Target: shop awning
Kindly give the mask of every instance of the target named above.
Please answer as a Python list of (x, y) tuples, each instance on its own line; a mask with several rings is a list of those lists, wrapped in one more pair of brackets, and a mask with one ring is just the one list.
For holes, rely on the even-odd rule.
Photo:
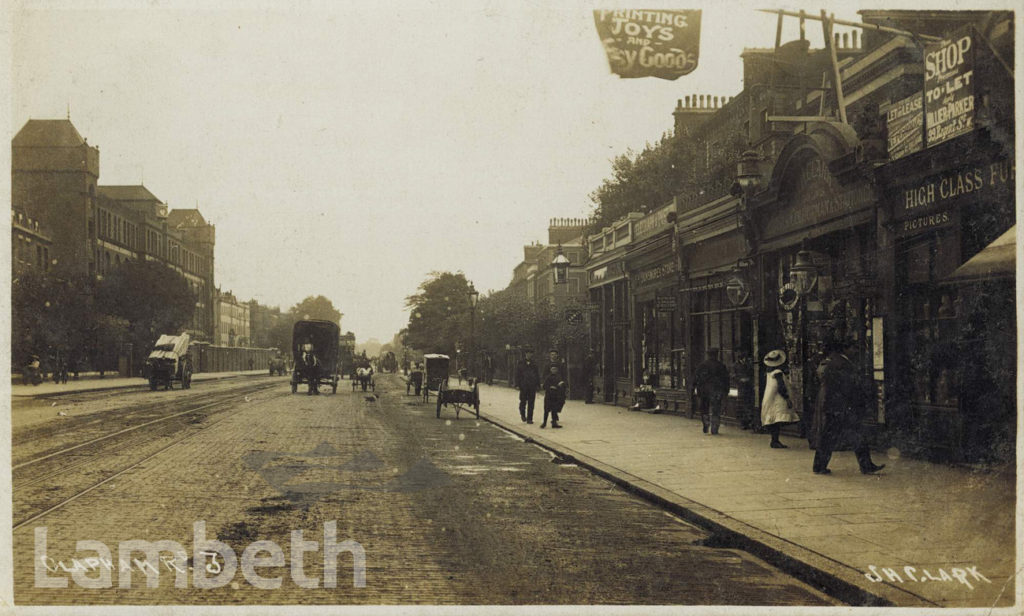
[(994, 278), (1011, 277), (1015, 276), (1015, 259), (1016, 238), (1015, 225), (1006, 232), (954, 271), (951, 275), (946, 278), (946, 282), (966, 282)]

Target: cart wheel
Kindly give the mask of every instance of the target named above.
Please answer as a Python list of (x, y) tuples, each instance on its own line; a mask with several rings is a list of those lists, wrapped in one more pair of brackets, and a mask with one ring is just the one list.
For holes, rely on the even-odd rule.
[(436, 407), (436, 418), (440, 418), (441, 411), (442, 405), (442, 396), (440, 390), (438, 393)]
[(157, 380), (155, 378), (151, 378), (149, 382), (150, 387), (151, 391), (156, 391), (158, 384)]
[(480, 415), (480, 401), (478, 384), (474, 384), (474, 396), (473, 405), (475, 412), (476, 418), (479, 419)]

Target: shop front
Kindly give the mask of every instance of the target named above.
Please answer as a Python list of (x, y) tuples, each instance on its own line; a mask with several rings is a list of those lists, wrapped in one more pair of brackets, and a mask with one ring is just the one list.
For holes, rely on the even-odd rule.
[(681, 308), (678, 295), (679, 268), (674, 227), (674, 204), (653, 212), (638, 222), (634, 230), (634, 241), (625, 256), (630, 275), (630, 290), (632, 301), (634, 387), (655, 394), (649, 397), (663, 410), (679, 410), (688, 408), (688, 398), (685, 393), (686, 350)]
[(690, 360), (687, 368), (688, 382), (692, 383), (695, 369), (705, 358), (709, 349), (719, 349), (719, 360), (729, 369), (731, 385), (729, 394), (722, 410), (723, 422), (746, 426), (753, 418), (755, 402), (750, 382), (754, 374), (748, 357), (754, 356), (751, 260), (747, 258), (748, 246), (739, 226), (739, 200), (733, 196), (727, 196), (681, 213), (678, 231), (685, 273), (680, 295), (684, 307), (686, 352)]
[(985, 131), (979, 130), (895, 161), (878, 170), (879, 182), (885, 186), (887, 223), (893, 234), (894, 286), (891, 299), (896, 309), (890, 340), (892, 393), (887, 422), (892, 426), (896, 445), (907, 453), (939, 461), (970, 462), (1003, 462), (1012, 460), (1016, 435), (1016, 328), (1014, 251), (1015, 237), (1014, 166), (1012, 148), (992, 142)]
[[(872, 339), (881, 334), (886, 316), (879, 308), (878, 259), (875, 193), (867, 180), (854, 174), (836, 175), (831, 164), (856, 149), (856, 137), (831, 124), (823, 124), (806, 133), (795, 136), (782, 151), (776, 163), (769, 188), (755, 197), (753, 216), (759, 237), (756, 263), (758, 286), (757, 312), (753, 327), (757, 361), (774, 348), (784, 350), (788, 358), (795, 408), (801, 417), (801, 424), (789, 427), (792, 432), (806, 434), (819, 387), (819, 368), (825, 356), (825, 346), (830, 340), (847, 339), (857, 343), (857, 353), (852, 358), (865, 382), (873, 383), (877, 401), (868, 412), (868, 423), (878, 428), (884, 420), (884, 369), (879, 363), (881, 356)], [(764, 370), (760, 371), (756, 395), (763, 391)]]

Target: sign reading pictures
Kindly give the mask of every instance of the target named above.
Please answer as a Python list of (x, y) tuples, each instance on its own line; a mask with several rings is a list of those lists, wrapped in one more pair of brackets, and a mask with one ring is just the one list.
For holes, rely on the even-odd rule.
[(891, 160), (898, 159), (923, 149), (923, 141), (922, 128), (923, 122), (922, 99), (922, 93), (919, 92), (893, 104), (886, 111), (886, 120), (888, 136), (888, 155)]
[(594, 18), (598, 33), (606, 51), (611, 70), (622, 78), (655, 77), (671, 80), (690, 73), (697, 67), (699, 54), (701, 10), (632, 10), (594, 10)]
[(928, 148), (973, 130), (975, 105), (974, 88), (974, 32), (969, 26), (960, 30), (951, 39), (929, 44), (925, 48), (925, 72), (924, 79), (926, 140)]

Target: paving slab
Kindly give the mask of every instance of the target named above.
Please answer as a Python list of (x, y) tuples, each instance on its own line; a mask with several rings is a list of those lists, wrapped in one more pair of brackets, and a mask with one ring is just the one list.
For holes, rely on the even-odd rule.
[[(812, 453), (804, 440), (783, 437), (789, 449), (770, 449), (768, 436), (724, 425), (719, 436), (703, 435), (700, 420), (672, 414), (651, 414), (608, 405), (568, 401), (561, 417), (562, 430), (540, 429), (544, 399), (538, 395), (533, 426), (521, 422), (518, 412), (518, 392), (508, 387), (481, 385), (481, 415), (526, 438), (557, 451), (619, 483), (664, 503), (675, 513), (720, 529), (725, 541), (747, 541), (761, 557), (806, 573), (853, 603), (902, 606), (1001, 607), (1013, 605), (1016, 543), (1014, 537), (1016, 478), (1014, 468), (961, 468), (902, 457), (897, 450), (873, 453), (875, 462), (888, 465), (879, 475), (862, 476), (851, 452), (834, 453), (829, 477), (811, 474)], [(956, 580), (901, 581), (876, 574), (885, 568), (902, 571), (905, 566), (927, 569), (938, 579), (943, 571), (974, 566), (985, 579), (970, 578), (973, 588)]]

